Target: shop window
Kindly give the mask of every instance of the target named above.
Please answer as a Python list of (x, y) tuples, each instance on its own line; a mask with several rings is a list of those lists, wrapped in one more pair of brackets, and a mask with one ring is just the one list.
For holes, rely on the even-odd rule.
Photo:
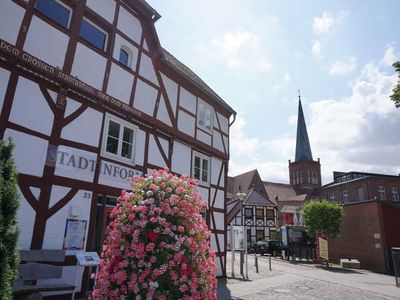
[(265, 236), (264, 231), (265, 230), (256, 230), (256, 241), (258, 241), (263, 240)]
[(192, 168), (193, 175), (192, 173), (193, 178), (197, 179), (203, 183), (208, 184), (209, 182), (209, 175), (210, 165), (209, 161), (210, 161), (209, 157), (203, 155), (196, 152), (194, 152), (193, 157), (193, 170)]
[(105, 50), (108, 36), (106, 32), (92, 22), (85, 18), (84, 18), (81, 25), (80, 32), (80, 36), (89, 43), (97, 48), (101, 50)]
[(105, 124), (103, 152), (102, 154), (111, 158), (127, 161), (133, 163), (134, 155), (134, 148), (135, 134), (137, 127), (131, 124), (113, 116), (107, 114)]
[(398, 189), (397, 187), (392, 187), (392, 201), (396, 202), (400, 201)]
[(198, 127), (199, 127), (207, 131), (212, 131), (213, 123), (213, 110), (211, 106), (200, 100), (199, 99), (198, 104), (197, 123)]
[(65, 28), (68, 28), (70, 24), (70, 21), (72, 13), (72, 9), (64, 4), (63, 2), (56, 0), (37, 0), (35, 8), (40, 12), (54, 21), (58, 24)]
[(383, 186), (378, 186), (378, 199), (384, 201), (386, 200), (386, 196), (385, 187)]

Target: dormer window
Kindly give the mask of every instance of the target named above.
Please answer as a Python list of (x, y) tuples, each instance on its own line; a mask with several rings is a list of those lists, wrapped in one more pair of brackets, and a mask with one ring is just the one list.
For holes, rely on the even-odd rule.
[(119, 55), (119, 62), (124, 65), (128, 67), (130, 66), (130, 50), (125, 47), (121, 47)]

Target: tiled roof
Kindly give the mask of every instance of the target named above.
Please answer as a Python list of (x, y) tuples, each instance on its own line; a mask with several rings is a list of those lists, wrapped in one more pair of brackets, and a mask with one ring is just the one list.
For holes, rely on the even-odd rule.
[(304, 116), (300, 98), (299, 99), (298, 110), (297, 133), (296, 142), (296, 146), (295, 161), (305, 160), (312, 161), (313, 161), (313, 159), (309, 140)]
[(162, 48), (163, 57), (166, 64), (176, 71), (192, 83), (198, 88), (207, 94), (221, 105), (231, 113), (236, 115), (236, 112), (221, 98), (199, 77), (189, 68), (181, 62), (170, 53), (166, 50)]
[(270, 200), (275, 202), (276, 204), (278, 200), (279, 201), (286, 201), (290, 198), (292, 197), (296, 197), (296, 193), (293, 187), (289, 184), (279, 183), (264, 181), (264, 186), (266, 190)]
[(252, 189), (246, 198), (244, 202), (244, 204), (248, 205), (267, 206), (271, 206), (271, 205), (275, 206), (275, 204), (268, 200), (268, 198), (256, 191), (257, 190)]
[(256, 169), (251, 171), (238, 175), (234, 177), (228, 177), (228, 181), (227, 192), (231, 194), (233, 198), (239, 192), (246, 192), (250, 190), (251, 188), (251, 184), (255, 175), (257, 171)]

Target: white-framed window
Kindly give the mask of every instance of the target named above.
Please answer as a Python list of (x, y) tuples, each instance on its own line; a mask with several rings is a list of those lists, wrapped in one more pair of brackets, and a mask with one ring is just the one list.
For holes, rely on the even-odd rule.
[(384, 200), (382, 201), (386, 200), (386, 196), (385, 187), (383, 186), (378, 186), (378, 199), (380, 200)]
[(344, 203), (348, 203), (349, 201), (349, 191), (347, 190), (343, 190), (343, 201)]
[(392, 187), (392, 201), (396, 202), (400, 201), (398, 187)]
[(37, 0), (36, 5), (35, 3), (35, 8), (43, 14), (54, 21), (58, 24), (67, 29), (69, 28), (71, 20), (72, 13), (72, 9), (61, 1), (59, 0)]
[(335, 193), (330, 193), (330, 199), (332, 202), (336, 202), (336, 197)]
[(205, 184), (209, 184), (210, 178), (210, 158), (204, 155), (197, 152), (193, 152), (193, 156), (192, 160), (193, 160), (192, 172), (192, 176), (195, 180), (196, 179)]
[(83, 18), (81, 25), (80, 32), (80, 37), (82, 38), (92, 45), (101, 50), (105, 51), (107, 45), (108, 33), (93, 22), (86, 18)]
[(103, 140), (102, 155), (113, 159), (125, 161), (130, 163), (134, 163), (135, 139), (137, 128), (136, 126), (130, 123), (106, 113), (105, 120), (103, 136)]
[(119, 62), (128, 67), (131, 67), (132, 59), (132, 52), (129, 48), (125, 46), (121, 46), (119, 54)]
[(213, 127), (213, 117), (214, 111), (212, 107), (200, 99), (198, 102), (197, 119), (197, 126), (207, 131), (211, 132)]

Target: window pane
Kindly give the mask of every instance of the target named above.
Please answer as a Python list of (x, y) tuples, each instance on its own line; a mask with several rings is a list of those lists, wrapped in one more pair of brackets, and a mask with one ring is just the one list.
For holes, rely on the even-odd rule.
[(124, 142), (122, 144), (122, 151), (121, 156), (127, 158), (132, 158), (132, 144), (131, 144)]
[(123, 49), (120, 49), (119, 62), (120, 62), (125, 65), (127, 66), (128, 64), (129, 59), (129, 55), (128, 52)]
[(110, 153), (117, 154), (118, 154), (118, 139), (112, 138), (114, 137), (109, 136), (107, 140), (107, 144), (106, 151)]
[(195, 167), (196, 168), (200, 169), (201, 167), (201, 159), (199, 157), (195, 156), (195, 165), (194, 163)]
[(208, 182), (208, 160), (204, 159), (202, 161), (202, 181), (204, 182)]
[(65, 28), (68, 28), (68, 24), (70, 15), (70, 10), (69, 10), (65, 7), (56, 1), (54, 0), (38, 0), (36, 4), (36, 9), (57, 23)]
[(123, 139), (124, 142), (132, 144), (133, 142), (133, 130), (129, 128), (125, 127), (124, 126)]
[(211, 124), (211, 111), (208, 107), (205, 111), (205, 126), (207, 129), (211, 129), (212, 125)]
[(109, 123), (108, 135), (117, 139), (119, 139), (120, 126), (121, 125), (115, 122), (111, 121)]
[(99, 29), (91, 24), (87, 20), (83, 19), (81, 26), (80, 32), (80, 36), (94, 46), (102, 50), (106, 49), (105, 48), (106, 37), (107, 35)]
[(194, 178), (200, 180), (200, 168), (195, 167), (194, 170)]

